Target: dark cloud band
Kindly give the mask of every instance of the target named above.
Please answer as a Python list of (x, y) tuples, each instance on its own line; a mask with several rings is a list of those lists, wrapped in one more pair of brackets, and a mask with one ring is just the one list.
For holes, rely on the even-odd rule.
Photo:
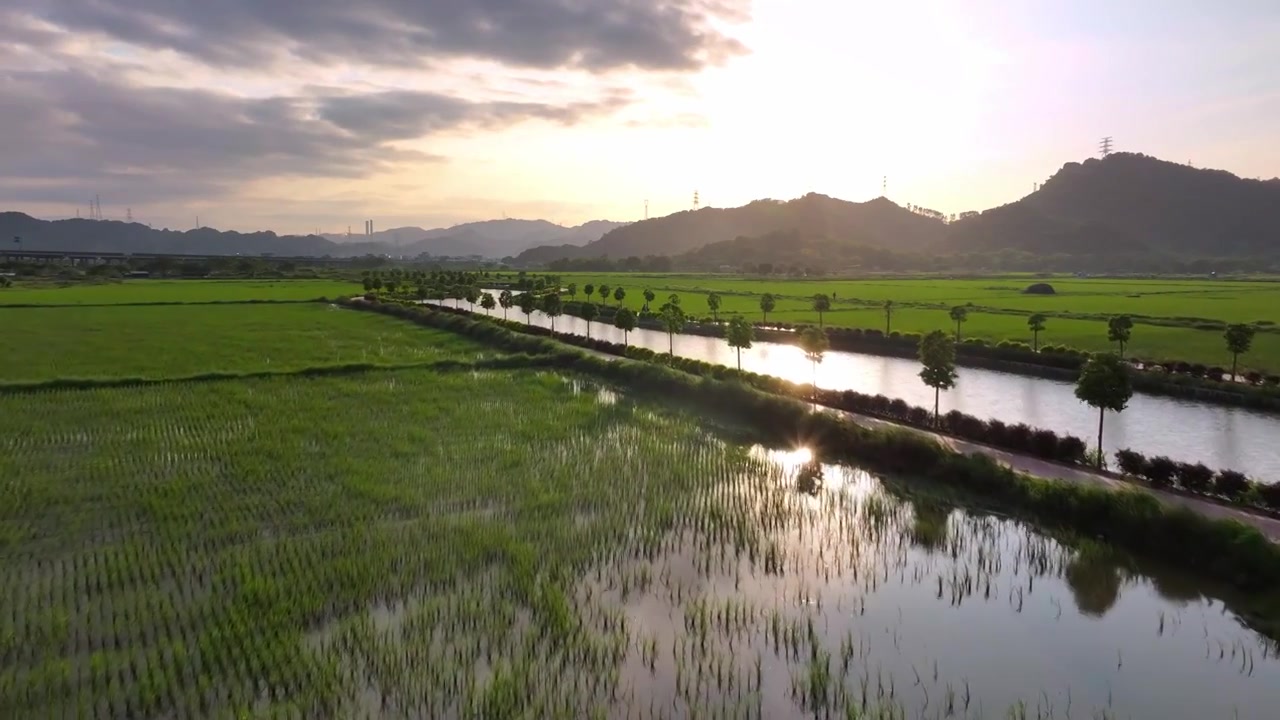
[(626, 101), (621, 97), (564, 105), (472, 102), (430, 93), (406, 91), (362, 94), (245, 98), (205, 90), (123, 85), (104, 75), (72, 71), (0, 72), (0, 117), (6, 118), (6, 133), (0, 133), (0, 196), (11, 201), (77, 202), (104, 184), (124, 190), (140, 201), (169, 200), (207, 195), (264, 177), (363, 177), (402, 163), (434, 161), (440, 158), (394, 146), (394, 142), (472, 127), (498, 129), (534, 118), (566, 123), (613, 111)]
[(93, 32), (146, 48), (173, 50), (213, 65), (241, 67), (263, 66), (287, 55), (322, 64), (337, 60), (398, 67), (419, 67), (447, 57), (480, 57), (510, 65), (540, 68), (572, 68), (598, 71), (629, 67), (651, 70), (689, 71), (720, 62), (745, 50), (740, 43), (716, 28), (710, 18), (742, 15), (749, 0), (360, 0), (56, 0), (9, 0), (11, 12), (23, 13), (73, 32)]

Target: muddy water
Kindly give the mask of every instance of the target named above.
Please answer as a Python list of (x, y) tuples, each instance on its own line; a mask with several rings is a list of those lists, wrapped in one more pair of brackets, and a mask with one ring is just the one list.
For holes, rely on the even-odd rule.
[(1147, 573), (1100, 547), (1072, 549), (1016, 521), (919, 500), (901, 499), (863, 471), (806, 462), (806, 454), (754, 450), (758, 470), (720, 495), (720, 501), (746, 510), (764, 534), (756, 551), (740, 552), (690, 532), (670, 541), (656, 558), (606, 567), (585, 580), (579, 603), (622, 610), (631, 640), (622, 670), (616, 716), (689, 716), (729, 708), (733, 716), (777, 718), (817, 714), (844, 717), (849, 708), (890, 717), (1195, 718), (1272, 718), (1280, 701), (1280, 667), (1274, 643), (1245, 627), (1223, 601), (1184, 575)]

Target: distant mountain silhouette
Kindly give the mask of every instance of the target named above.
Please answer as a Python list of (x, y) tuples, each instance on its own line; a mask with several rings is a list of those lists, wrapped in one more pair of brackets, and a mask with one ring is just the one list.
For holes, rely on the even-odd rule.
[(1037, 254), (1082, 256), (1151, 253), (1189, 257), (1280, 256), (1280, 178), (1264, 181), (1242, 179), (1224, 171), (1198, 169), (1136, 154), (1118, 153), (1100, 159), (1068, 163), (1037, 191), (1020, 200), (949, 224), (909, 210), (883, 198), (859, 204), (813, 194), (788, 202), (762, 200), (737, 208), (687, 211), (622, 227), (583, 247), (535, 247), (516, 258), (522, 264), (546, 264), (555, 259), (671, 255), (700, 268), (717, 263), (815, 264), (826, 258), (866, 257), (877, 252), (949, 254), (1010, 250)]
[(1263, 181), (1240, 178), (1225, 171), (1194, 168), (1138, 154), (1118, 153), (1102, 158), (1067, 164), (1035, 192), (1020, 200), (949, 225), (947, 248), (964, 251), (1010, 249), (1077, 254), (1105, 254), (1120, 251), (1144, 251), (1192, 256), (1268, 255), (1280, 252), (1280, 179)]
[(183, 231), (154, 230), (138, 223), (80, 220), (42, 221), (20, 213), (0, 213), (0, 239), (7, 245), (13, 236), (22, 236), (27, 248), (88, 251), (357, 256), (369, 253), (403, 255), (517, 257), (517, 264), (540, 267), (561, 259), (672, 257), (676, 268), (685, 261), (699, 267), (766, 263), (815, 266), (828, 262), (852, 263), (859, 258), (901, 266), (913, 256), (933, 260), (945, 256), (1013, 251), (1028, 257), (1067, 257), (1280, 258), (1280, 179), (1250, 181), (1220, 170), (1198, 169), (1137, 154), (1117, 153), (1104, 158), (1068, 163), (1037, 191), (1017, 201), (949, 224), (881, 198), (858, 204), (813, 193), (791, 201), (759, 200), (737, 208), (705, 208), (628, 224), (597, 220), (570, 229), (542, 220), (490, 220), (431, 230), (409, 227), (381, 231), (372, 236), (279, 236), (272, 232), (242, 233), (206, 229)]
[(242, 233), (204, 228), (182, 231), (153, 229), (140, 223), (78, 219), (45, 221), (17, 212), (0, 212), (0, 239), (4, 240), (4, 250), (10, 249), (14, 236), (21, 237), (24, 249), (87, 252), (163, 253), (186, 254), (258, 255), (266, 253), (282, 256), (356, 255), (371, 251), (365, 243), (354, 243), (341, 246), (317, 235), (297, 236), (281, 236), (271, 232)]
[(517, 257), (519, 263), (543, 262), (561, 257), (621, 257), (655, 255), (679, 255), (713, 243), (730, 241), (740, 237), (759, 237), (779, 233), (794, 232), (806, 237), (828, 237), (870, 247), (894, 246), (909, 250), (922, 248), (935, 244), (945, 237), (945, 225), (908, 210), (882, 197), (858, 204), (814, 193), (789, 201), (759, 200), (737, 208), (705, 208), (646, 220), (613, 230), (579, 250), (535, 248)]
[(273, 232), (242, 233), (205, 228), (183, 231), (154, 229), (139, 223), (77, 219), (44, 221), (19, 212), (2, 212), (0, 216), (0, 239), (4, 239), (3, 250), (10, 249), (13, 237), (21, 237), (25, 249), (94, 252), (157, 253), (226, 255), (326, 256), (347, 257), (369, 254), (416, 255), (423, 253), (438, 256), (480, 255), (495, 258), (504, 257), (541, 243), (551, 241), (584, 244), (621, 225), (611, 221), (594, 221), (569, 229), (543, 220), (498, 220), (460, 225), (453, 228), (431, 230), (409, 227), (376, 232), (369, 241), (364, 235), (340, 236), (344, 242), (336, 242), (333, 236), (305, 235), (278, 235)]
[[(450, 227), (426, 230), (416, 227), (404, 227), (375, 232), (372, 236), (351, 236), (351, 241), (378, 242), (396, 248), (396, 254), (415, 255), (425, 253), (435, 256), (462, 256), (477, 255), (495, 258), (512, 256), (533, 247), (550, 243), (582, 245), (598, 239), (607, 232), (626, 224), (617, 222), (598, 220), (574, 227), (566, 227), (543, 220), (502, 219), (467, 223)], [(339, 243), (347, 241), (347, 235), (329, 235), (325, 237)]]

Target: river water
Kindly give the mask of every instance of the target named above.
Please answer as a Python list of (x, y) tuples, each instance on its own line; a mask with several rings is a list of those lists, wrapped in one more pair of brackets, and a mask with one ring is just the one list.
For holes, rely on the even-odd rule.
[[(1234, 469), (1267, 483), (1280, 480), (1280, 417), (1258, 411), (1175, 398), (1135, 393), (1124, 413), (1106, 413), (1102, 442), (1114, 467), (1113, 452), (1124, 447), (1152, 456), (1164, 455), (1179, 461), (1202, 462), (1214, 469)], [(941, 412), (956, 410), (981, 418), (1028, 425), (1076, 435), (1094, 446), (1097, 436), (1098, 412), (1074, 397), (1074, 383), (961, 366), (955, 389), (941, 393)], [(911, 359), (831, 351), (815, 369), (818, 387), (898, 397), (911, 404), (932, 408), (934, 392), (919, 379), (919, 363)], [(741, 369), (805, 383), (814, 382), (814, 369), (797, 346), (759, 342), (741, 353)], [(677, 334), (673, 344), (675, 354), (735, 368), (738, 353), (721, 338)], [(640, 329), (629, 333), (629, 344), (661, 352), (669, 351), (668, 337), (664, 332)], [(587, 322), (577, 317), (562, 316), (555, 319), (556, 331), (587, 335)], [(624, 333), (611, 325), (591, 322), (590, 337), (621, 343)], [(537, 311), (530, 318), (532, 324), (550, 328), (550, 318)], [(510, 320), (525, 319), (517, 308), (509, 310)]]

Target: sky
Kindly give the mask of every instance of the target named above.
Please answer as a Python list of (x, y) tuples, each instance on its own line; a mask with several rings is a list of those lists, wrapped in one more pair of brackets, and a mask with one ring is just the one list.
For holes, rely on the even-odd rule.
[(85, 215), (95, 194), (107, 219), (132, 218), (159, 227), (207, 226), (288, 233), (361, 231), (366, 218), (378, 229), (409, 225), (432, 227), (503, 217), (544, 219), (572, 226), (592, 219), (639, 220), (688, 209), (697, 190), (703, 206), (732, 207), (760, 198), (790, 199), (812, 191), (859, 202), (880, 196), (953, 214), (1017, 201), (1066, 163), (1095, 155), (1100, 137), (1113, 136), (1115, 148), (1266, 179), (1280, 173), (1280, 0), (1238, 0), (680, 0), (5, 0), (0, 6), (0, 210), (19, 210), (47, 219)]

